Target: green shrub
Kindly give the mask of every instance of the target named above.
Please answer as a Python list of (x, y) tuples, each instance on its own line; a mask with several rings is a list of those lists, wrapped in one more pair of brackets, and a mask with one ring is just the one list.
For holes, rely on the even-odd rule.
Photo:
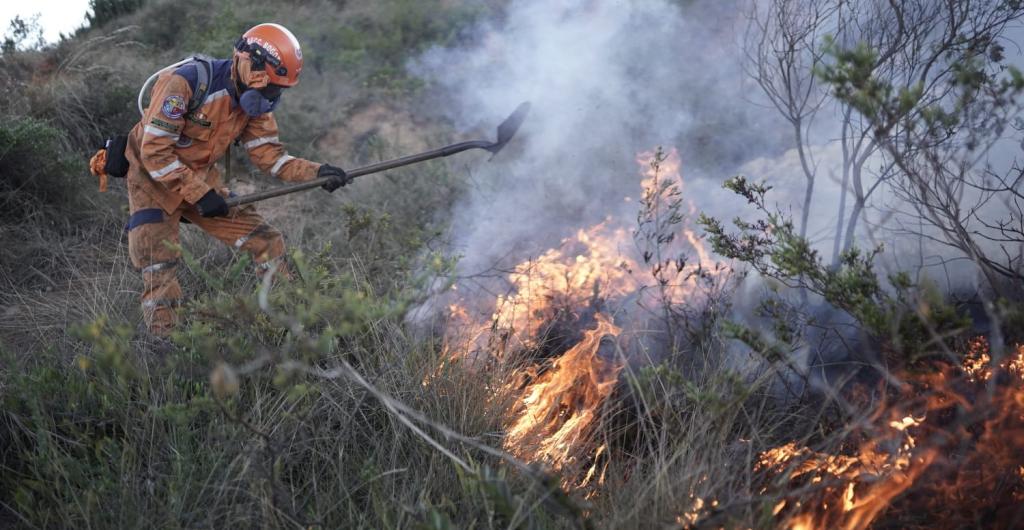
[(432, 45), (452, 45), (458, 40), (461, 31), (483, 14), (488, 7), (476, 4), (454, 5), (438, 0), (389, 0), (377, 3), (374, 9), (325, 31), (323, 36), (314, 40), (314, 61), (338, 66), (349, 75), (357, 76), (366, 86), (398, 92), (416, 88), (419, 82), (405, 76), (405, 62)]
[(140, 8), (145, 0), (89, 0), (90, 11), (86, 15), (89, 26), (94, 28), (101, 27), (109, 23), (122, 16), (132, 13)]
[[(915, 285), (905, 273), (897, 273), (883, 279), (874, 271), (875, 260), (882, 247), (866, 252), (854, 247), (843, 253), (837, 266), (827, 266), (807, 239), (799, 236), (791, 220), (782, 213), (768, 210), (765, 196), (771, 187), (750, 182), (742, 176), (727, 180), (724, 187), (743, 197), (764, 217), (751, 222), (737, 218), (733, 221), (739, 232), (729, 234), (721, 221), (702, 214), (699, 222), (705, 229), (715, 252), (747, 264), (759, 273), (784, 285), (818, 295), (828, 304), (847, 313), (861, 325), (864, 332), (883, 343), (892, 367), (909, 367), (935, 356), (947, 355), (970, 326), (970, 318), (951, 304), (926, 280)], [(799, 308), (792, 307), (780, 298), (761, 303), (760, 314), (775, 320), (775, 336), (786, 343), (793, 339), (797, 323), (784, 320), (793, 317), (805, 323), (812, 319)], [(785, 345), (764, 341), (761, 333), (735, 326), (731, 333), (773, 362), (786, 358), (778, 348)]]
[(0, 123), (0, 172), (4, 177), (0, 182), (0, 219), (16, 219), (43, 207), (54, 207), (68, 209), (78, 202), (83, 180), (80, 176), (84, 169), (84, 164), (65, 150), (63, 132), (43, 121), (30, 117), (15, 117)]
[[(476, 437), (497, 429), (500, 417), (481, 406), (487, 391), (476, 375), (460, 371), (438, 372), (439, 355), (429, 342), (412, 342), (395, 322), (402, 313), (402, 303), (376, 298), (362, 281), (348, 273), (337, 273), (324, 255), (308, 259), (293, 255), (293, 279), (271, 287), (249, 278), (249, 260), (242, 258), (221, 275), (206, 274), (192, 257), (185, 257), (203, 282), (201, 291), (183, 312), (186, 318), (169, 351), (158, 356), (144, 343), (133, 342), (130, 328), (101, 319), (78, 328), (76, 334), (89, 349), (70, 362), (65, 354), (52, 351), (29, 358), (7, 353), (0, 362), (0, 501), (33, 526), (52, 527), (241, 527), (315, 526), (328, 528), (467, 527), (484, 520), (529, 522), (580, 517), (577, 509), (553, 484), (490, 470), (499, 463), (485, 454), (481, 459), (454, 448), (469, 466), (461, 470), (398, 420), (400, 414), (381, 400), (393, 398)], [(348, 376), (348, 365), (356, 365), (365, 383)]]

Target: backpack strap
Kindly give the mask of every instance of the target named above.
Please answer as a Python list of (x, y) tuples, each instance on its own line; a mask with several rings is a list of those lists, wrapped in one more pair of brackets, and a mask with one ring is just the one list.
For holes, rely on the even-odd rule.
[(209, 59), (199, 55), (192, 57), (192, 63), (196, 64), (197, 78), (196, 85), (188, 105), (187, 115), (191, 115), (197, 111), (203, 105), (210, 87), (210, 80), (212, 76), (212, 66)]

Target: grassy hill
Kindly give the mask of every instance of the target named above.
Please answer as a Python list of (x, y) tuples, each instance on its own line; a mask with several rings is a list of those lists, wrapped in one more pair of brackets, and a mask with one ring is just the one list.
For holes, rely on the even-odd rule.
[[(519, 265), (529, 270), (554, 262), (548, 279), (574, 285), (560, 265), (599, 263), (615, 274), (651, 274), (650, 283), (625, 298), (634, 305), (656, 298), (649, 320), (629, 322), (645, 329), (617, 342), (588, 328), (610, 304), (609, 286), (592, 278), (569, 293), (544, 291), (529, 316), (544, 319), (544, 328), (515, 348), (518, 329), (502, 328), (503, 309), (495, 305), (461, 356), (453, 354), (452, 328), (424, 326), (415, 310), (436, 293), (449, 291), (457, 255), (447, 243), (454, 205), (476, 184), (463, 166), (440, 160), (361, 180), (331, 196), (317, 190), (262, 203), (259, 210), (285, 234), (295, 278), (272, 285), (251, 273), (250, 261), (189, 226), (183, 227), (185, 308), (171, 351), (156, 347), (141, 328), (140, 277), (129, 264), (124, 226), (129, 212), (123, 181), (100, 195), (86, 161), (105, 136), (134, 126), (137, 89), (153, 71), (195, 52), (226, 58), (236, 37), (253, 24), (275, 20), (300, 38), (307, 66), (300, 86), (289, 91), (276, 114), (291, 154), (351, 167), (457, 141), (481, 131), (456, 131), (423, 97), (432, 87), (406, 72), (406, 62), (429, 47), (471, 44), (477, 22), (500, 23), (508, 1), (414, 0), (204, 3), (198, 0), (98, 1), (88, 27), (52, 46), (4, 46), (0, 66), (0, 347), (0, 528), (746, 528), (928, 525), (949, 492), (967, 492), (957, 522), (1021, 524), (1024, 483), (1020, 457), (1024, 352), (1020, 301), (1005, 301), (1007, 358), (991, 361), (984, 320), (930, 286), (875, 273), (871, 253), (853, 251), (834, 267), (824, 265), (785, 220), (767, 213), (764, 187), (737, 178), (727, 184), (768, 216), (736, 238), (714, 219), (704, 218), (705, 236), (721, 254), (775, 267), (786, 280), (809, 280), (825, 304), (849, 317), (833, 327), (773, 297), (754, 303), (739, 273), (706, 270), (681, 261), (659, 269), (649, 255), (632, 263), (587, 248), (589, 232), (567, 239), (565, 255), (552, 251)], [(822, 341), (855, 339), (855, 348), (892, 371), (870, 377), (846, 364), (834, 370), (843, 380), (821, 390), (792, 359), (821, 352), (793, 346), (799, 333), (820, 328)], [(640, 199), (639, 225), (620, 232), (651, 254), (676, 239), (680, 206), (670, 178)], [(228, 186), (245, 193), (277, 184), (233, 148)], [(522, 438), (541, 437), (568, 455), (555, 465), (508, 441), (523, 417), (540, 424)], [(673, 303), (667, 274), (687, 273), (708, 296), (688, 313)], [(558, 382), (582, 344), (588, 344), (587, 370)], [(578, 439), (544, 425), (593, 421)], [(755, 325), (734, 319), (733, 304), (756, 306)], [(613, 366), (629, 347), (654, 354)], [(521, 410), (544, 399), (554, 404), (535, 418)], [(672, 159), (659, 150), (650, 165), (656, 176)], [(783, 282), (765, 282), (765, 292), (784, 292)]]
[[(236, 37), (255, 23), (272, 20), (286, 25), (302, 38), (307, 66), (301, 86), (288, 94), (278, 114), (284, 140), (293, 154), (349, 167), (448, 142), (455, 137), (446, 124), (415, 119), (419, 83), (403, 74), (403, 60), (425, 47), (457, 40), (461, 29), (489, 8), (476, 3), (399, 1), (363, 3), (336, 2), (261, 3), (146, 2), (136, 10), (100, 21), (52, 47), (4, 52), (2, 123), (0, 127), (2, 225), (0, 357), (0, 397), (4, 411), (0, 437), (2, 521), (16, 525), (55, 527), (94, 525), (113, 527), (279, 526), (382, 527), (429, 521), (434, 507), (461, 497), (458, 476), (447, 461), (394, 421), (367, 391), (343, 380), (326, 380), (264, 368), (245, 376), (244, 395), (216, 399), (209, 385), (210, 369), (230, 357), (280, 347), (287, 331), (242, 307), (254, 301), (259, 281), (244, 270), (245, 261), (192, 228), (183, 228), (183, 244), (193, 259), (182, 275), (193, 313), (207, 316), (188, 324), (176, 340), (181, 349), (171, 358), (153, 358), (142, 333), (137, 297), (142, 280), (128, 263), (124, 225), (128, 211), (123, 182), (113, 181), (109, 194), (99, 194), (85, 162), (106, 134), (129, 129), (137, 118), (134, 97), (150, 72), (195, 52), (226, 58)], [(423, 165), (357, 184), (332, 197), (318, 192), (273, 201), (260, 208), (307, 259), (302, 282), (275, 294), (286, 304), (299, 303), (315, 325), (331, 330), (322, 339), (328, 350), (301, 353), (303, 360), (350, 359), (379, 387), (423, 409), (433, 408), (472, 433), (496, 429), (495, 419), (481, 410), (461, 410), (419, 385), (437, 354), (428, 343), (413, 342), (400, 327), (401, 313), (464, 180), (441, 163)], [(235, 148), (230, 186), (243, 192), (274, 185)], [(467, 503), (450, 517), (479, 517), (487, 511)], [(232, 343), (214, 355), (210, 341)]]

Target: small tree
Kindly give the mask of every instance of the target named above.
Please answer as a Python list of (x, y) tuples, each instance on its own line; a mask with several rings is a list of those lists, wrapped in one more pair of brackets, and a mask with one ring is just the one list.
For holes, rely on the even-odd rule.
[(2, 44), (0, 44), (0, 51), (6, 55), (20, 49), (33, 49), (40, 48), (44, 43), (41, 27), (39, 23), (40, 14), (36, 14), (26, 19), (17, 14), (11, 21), (6, 34), (4, 35)]
[[(823, 138), (815, 140), (815, 123), (827, 108), (840, 118), (839, 139), (843, 153), (840, 200), (831, 262), (837, 266), (841, 254), (855, 243), (856, 228), (873, 194), (887, 183), (897, 182), (896, 190), (904, 188), (909, 167), (893, 156), (889, 145), (908, 145), (905, 135), (912, 120), (933, 118), (936, 133), (944, 128), (963, 129), (967, 120), (949, 121), (950, 116), (913, 111), (956, 99), (957, 85), (977, 94), (992, 93), (992, 74), (1002, 69), (1004, 35), (1009, 23), (1024, 14), (1022, 2), (1006, 0), (967, 0), (955, 2), (899, 2), (891, 0), (772, 0), (766, 4), (757, 4), (752, 13), (747, 48), (751, 74), (777, 109), (794, 125), (796, 146), (807, 183), (799, 234), (806, 237), (806, 218), (812, 201), (817, 168), (808, 146), (831, 141)], [(994, 107), (973, 96), (961, 101), (965, 104), (960, 113), (972, 115), (974, 124), (1000, 135), (1007, 127), (997, 125), (998, 119), (986, 124), (985, 111)], [(935, 147), (960, 143), (957, 133), (949, 129), (950, 134), (932, 135), (926, 143)], [(879, 107), (879, 98), (891, 98), (889, 109), (897, 112), (884, 117), (873, 114), (872, 107)], [(1013, 188), (1014, 178), (990, 179), (990, 186), (1006, 191)], [(900, 93), (915, 100), (900, 112)], [(994, 222), (990, 227), (999, 231), (1013, 224)], [(847, 213), (848, 197), (852, 191), (853, 205)], [(927, 222), (934, 223), (935, 215), (923, 215)]]
[(694, 235), (687, 230), (687, 220), (681, 179), (669, 168), (680, 165), (676, 152), (667, 153), (659, 146), (649, 160), (637, 217), (637, 226), (633, 233), (633, 239), (643, 263), (648, 270), (657, 290), (658, 305), (667, 328), (671, 345), (676, 343), (676, 324), (686, 320), (688, 308), (681, 307), (679, 296), (680, 288), (685, 285), (692, 285), (713, 288), (716, 284), (716, 275), (721, 269), (709, 270), (705, 268), (708, 264), (701, 262), (699, 257), (691, 254), (699, 243)]
[(855, 109), (870, 127), (875, 141), (897, 171), (891, 188), (909, 211), (899, 212), (900, 230), (956, 251), (976, 264), (984, 280), (981, 295), (987, 315), (992, 322), (990, 339), (993, 361), (998, 364), (1004, 349), (1002, 324), (1005, 319), (997, 299), (1024, 296), (1024, 175), (1015, 158), (1003, 168), (995, 166), (988, 156), (1015, 126), (1019, 129), (1024, 73), (1004, 64), (1002, 36), (1009, 24), (1024, 15), (1024, 3), (1017, 1), (953, 2), (931, 11), (893, 2), (889, 13), (896, 21), (896, 31), (902, 45), (897, 56), (898, 76), (878, 69), (879, 50), (867, 46), (830, 49), (831, 61), (819, 72), (837, 100)]
[(768, 99), (792, 127), (794, 141), (805, 182), (805, 192), (798, 235), (806, 236), (809, 213), (817, 176), (817, 165), (810, 150), (812, 130), (817, 114), (827, 102), (826, 95), (819, 87), (813, 73), (815, 68), (823, 59), (817, 43), (828, 29), (827, 22), (833, 19), (838, 8), (833, 2), (777, 0), (763, 8), (755, 2), (746, 47), (748, 75), (757, 82)]
[[(857, 321), (868, 335), (887, 344), (884, 350), (890, 353), (890, 366), (904, 367), (936, 354), (955, 358), (953, 340), (968, 328), (969, 320), (926, 285), (914, 285), (906, 274), (897, 273), (885, 278), (876, 273), (874, 262), (882, 247), (865, 252), (855, 246), (841, 254), (838, 265), (827, 264), (806, 238), (800, 236), (792, 221), (783, 213), (769, 209), (765, 197), (770, 187), (750, 182), (745, 177), (735, 177), (726, 181), (724, 187), (745, 198), (762, 217), (752, 222), (736, 218), (733, 222), (738, 231), (730, 233), (722, 221), (702, 214), (698, 221), (705, 229), (715, 252), (748, 265), (762, 275), (789, 287), (808, 291), (819, 296), (828, 304), (845, 312)], [(772, 361), (788, 361), (774, 345), (762, 343), (750, 330), (740, 329), (738, 336)], [(770, 317), (779, 316), (779, 302), (769, 301), (762, 304), (763, 313)], [(785, 341), (794, 338), (789, 331), (777, 334)]]
[(86, 15), (89, 26), (94, 28), (103, 26), (116, 18), (132, 13), (142, 6), (144, 0), (89, 0), (90, 11)]

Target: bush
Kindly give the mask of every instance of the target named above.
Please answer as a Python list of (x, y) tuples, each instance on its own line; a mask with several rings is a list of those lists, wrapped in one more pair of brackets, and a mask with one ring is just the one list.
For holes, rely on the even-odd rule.
[[(906, 273), (898, 273), (882, 279), (874, 270), (875, 260), (882, 248), (867, 252), (854, 247), (842, 254), (837, 266), (826, 265), (807, 239), (798, 235), (791, 220), (782, 213), (769, 210), (765, 197), (771, 187), (750, 182), (742, 176), (727, 180), (724, 187), (743, 197), (764, 217), (751, 222), (735, 219), (737, 233), (729, 234), (721, 221), (702, 215), (700, 220), (716, 253), (747, 264), (761, 274), (797, 291), (817, 295), (827, 304), (844, 312), (857, 321), (861, 330), (884, 344), (891, 368), (910, 368), (949, 354), (970, 329), (970, 317), (949, 303), (926, 280), (914, 285)], [(793, 307), (781, 298), (775, 298), (761, 303), (760, 314), (774, 321), (775, 335), (783, 343), (796, 342), (795, 328), (813, 321), (806, 307)], [(771, 344), (751, 330), (735, 327), (732, 333), (770, 360), (779, 361), (788, 357), (777, 348), (796, 345)]]
[[(404, 69), (405, 61), (432, 45), (451, 45), (460, 37), (460, 33), (487, 9), (478, 5), (452, 6), (438, 0), (391, 0), (379, 3), (372, 11), (354, 17), (346, 23), (327, 30), (323, 36), (314, 40), (314, 66), (323, 63), (341, 67), (347, 74), (357, 76), (364, 84), (379, 89), (386, 89), (400, 92), (417, 87), (417, 81), (407, 78)], [(330, 43), (326, 47), (319, 43)]]
[(87, 12), (86, 16), (89, 26), (95, 28), (101, 27), (120, 17), (131, 13), (139, 9), (143, 5), (143, 0), (89, 0), (90, 12)]
[(17, 219), (43, 207), (70, 209), (79, 199), (83, 181), (78, 177), (84, 170), (84, 163), (66, 151), (62, 132), (43, 121), (30, 117), (16, 117), (0, 123), (0, 172), (4, 177), (0, 182), (0, 219)]
[[(78, 328), (75, 334), (90, 348), (69, 363), (66, 354), (54, 351), (28, 358), (6, 352), (0, 361), (0, 500), (35, 527), (227, 527), (317, 526), (331, 528), (416, 526), (441, 528), (473, 526), (472, 521), (548, 520), (578, 515), (553, 485), (492, 473), (493, 458), (455, 449), (465, 467), (454, 465), (405, 424), (412, 418), (427, 430), (432, 417), (476, 437), (498, 429), (499, 416), (484, 406), (465, 407), (466, 403), (486, 404), (486, 386), (464, 371), (438, 372), (439, 354), (429, 343), (411, 341), (396, 323), (403, 304), (375, 298), (363, 282), (347, 273), (337, 274), (323, 255), (309, 260), (295, 254), (293, 279), (269, 288), (248, 279), (248, 260), (243, 258), (218, 277), (196, 271), (205, 281), (204, 291), (187, 307), (185, 324), (175, 336), (173, 348), (160, 359), (144, 344), (132, 343), (130, 328), (101, 319)], [(398, 409), (394, 399), (424, 413), (423, 419)]]

